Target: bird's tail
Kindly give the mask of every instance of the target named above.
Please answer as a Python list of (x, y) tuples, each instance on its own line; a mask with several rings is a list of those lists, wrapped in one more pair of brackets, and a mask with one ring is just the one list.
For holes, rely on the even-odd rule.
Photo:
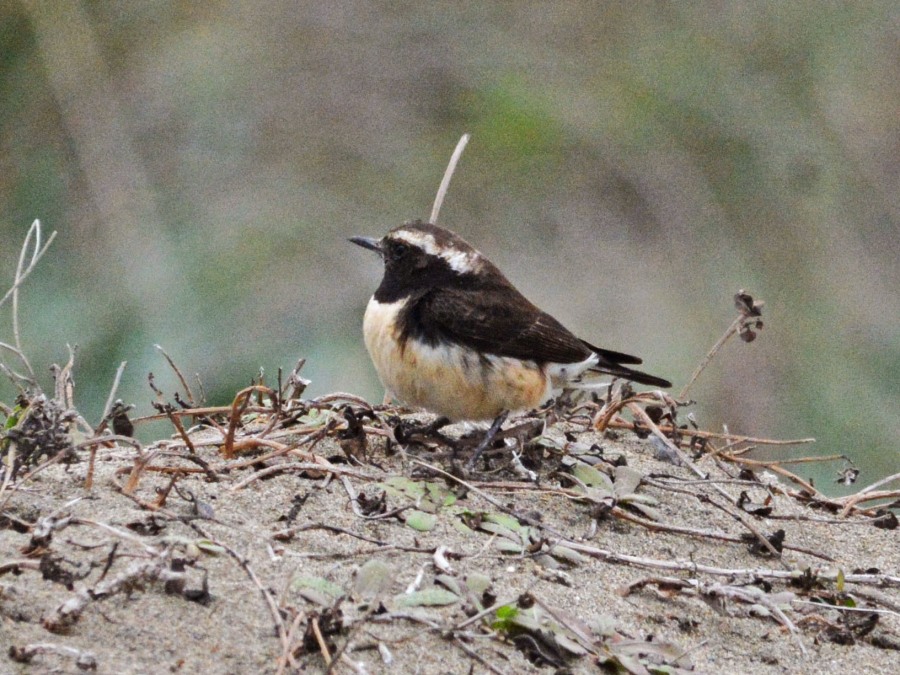
[(673, 385), (670, 381), (618, 364), (601, 357), (600, 363), (590, 369), (590, 372), (600, 373), (610, 375), (637, 383), (664, 388), (668, 388)]
[(582, 342), (598, 356), (598, 362), (590, 368), (588, 372), (607, 374), (634, 382), (668, 389), (672, 384), (667, 380), (631, 368), (621, 364), (637, 365), (642, 363), (642, 359), (632, 355), (595, 347), (588, 342)]

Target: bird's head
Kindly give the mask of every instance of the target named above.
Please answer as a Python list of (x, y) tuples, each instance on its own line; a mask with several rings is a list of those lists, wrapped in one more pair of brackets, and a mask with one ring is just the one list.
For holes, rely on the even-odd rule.
[(493, 267), (478, 251), (456, 234), (434, 225), (415, 221), (393, 229), (380, 239), (364, 237), (352, 237), (350, 241), (365, 248), (378, 252), (383, 259), (385, 271), (379, 293), (383, 301), (393, 300), (440, 285), (451, 284), (456, 280), (466, 278), (470, 280), (493, 271)]

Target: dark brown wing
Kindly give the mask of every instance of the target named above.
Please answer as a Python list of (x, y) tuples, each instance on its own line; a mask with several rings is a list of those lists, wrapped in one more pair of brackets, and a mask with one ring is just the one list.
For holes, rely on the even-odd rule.
[(535, 361), (539, 363), (578, 363), (588, 358), (592, 352), (600, 356), (599, 363), (592, 370), (655, 386), (670, 387), (669, 381), (629, 368), (623, 364), (640, 364), (642, 359), (623, 353), (597, 348), (576, 337), (555, 319), (532, 304), (511, 285), (476, 286), (471, 287), (446, 287), (431, 290), (416, 298), (411, 298), (401, 319), (407, 336), (415, 336), (436, 346), (441, 343), (462, 344), (483, 353)]
[(591, 349), (552, 317), (539, 309), (510, 286), (499, 285), (490, 287), (464, 288), (455, 287), (434, 289), (409, 306), (409, 311), (416, 316), (409, 316), (408, 326), (419, 326), (420, 337), (434, 343), (443, 342), (460, 343), (484, 353), (535, 361), (541, 363), (577, 363), (591, 356)]

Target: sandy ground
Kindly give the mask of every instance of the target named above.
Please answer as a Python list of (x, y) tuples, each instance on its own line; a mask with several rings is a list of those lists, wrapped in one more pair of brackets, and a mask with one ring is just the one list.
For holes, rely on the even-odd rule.
[[(276, 443), (229, 461), (218, 454), (219, 432), (200, 431), (196, 450), (211, 472), (164, 474), (158, 467), (199, 468), (176, 440), (157, 448), (131, 497), (121, 493), (137, 453), (126, 445), (98, 449), (92, 487), (86, 490), (87, 452), (68, 465), (51, 466), (0, 495), (0, 672), (205, 673), (323, 672), (329, 659), (336, 673), (592, 672), (607, 659), (634, 672), (665, 663), (676, 673), (900, 673), (900, 551), (897, 530), (882, 529), (860, 512), (847, 517), (802, 504), (791, 485), (768, 485), (764, 475), (737, 477), (739, 469), (702, 457), (695, 462), (712, 480), (698, 481), (688, 470), (656, 458), (654, 445), (629, 433), (602, 436), (573, 421), (555, 424), (525, 454), (537, 480), (511, 465), (511, 452), (503, 449), (469, 475), (469, 488), (426, 467), (451, 468), (447, 448), (414, 444), (388, 455), (384, 435), (368, 433), (365, 461), (349, 462), (344, 451), (362, 449), (339, 437), (341, 415), (326, 413), (321, 418), (334, 420), (327, 435), (285, 429), (267, 436)], [(767, 537), (784, 529), (782, 557), (763, 552), (750, 528)], [(155, 511), (173, 475), (180, 479)], [(276, 456), (278, 444), (301, 449)]]

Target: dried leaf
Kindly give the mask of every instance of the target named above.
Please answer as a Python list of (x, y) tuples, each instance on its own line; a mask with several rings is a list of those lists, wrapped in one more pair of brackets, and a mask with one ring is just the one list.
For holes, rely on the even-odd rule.
[(747, 317), (757, 317), (761, 316), (761, 308), (765, 305), (764, 301), (754, 301), (753, 297), (741, 289), (734, 297), (735, 307), (741, 314)]
[(876, 516), (872, 523), (876, 528), (888, 530), (892, 530), (897, 529), (900, 524), (896, 513), (887, 509), (878, 509), (876, 512)]

